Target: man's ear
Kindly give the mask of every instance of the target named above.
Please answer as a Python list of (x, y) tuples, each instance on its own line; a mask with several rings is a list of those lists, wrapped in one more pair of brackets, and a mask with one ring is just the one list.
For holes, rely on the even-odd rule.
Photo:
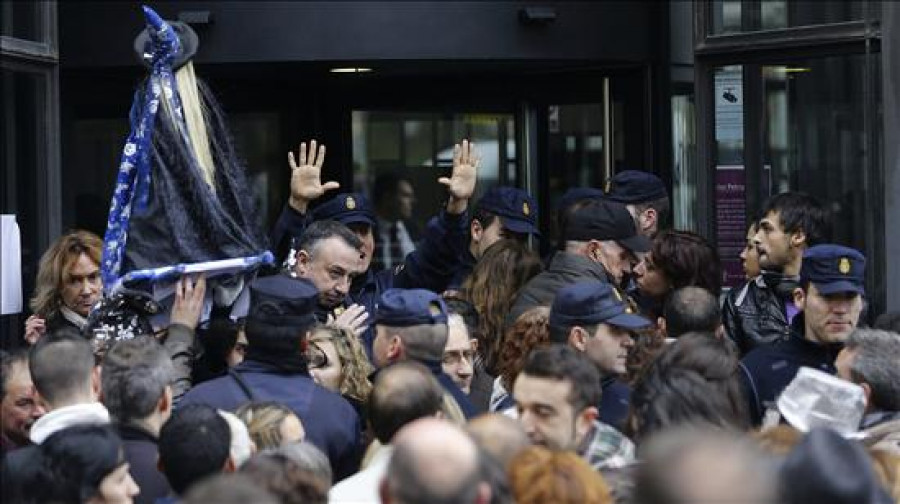
[(586, 341), (588, 336), (586, 331), (581, 326), (576, 326), (571, 328), (568, 337), (568, 344), (572, 347), (576, 349), (581, 352), (585, 352)]
[(405, 350), (402, 339), (397, 335), (395, 334), (390, 336), (390, 339), (388, 343), (387, 354), (390, 362), (395, 362), (402, 359)]
[(657, 211), (653, 208), (648, 208), (643, 211), (639, 217), (640, 224), (642, 230), (646, 230), (650, 229), (657, 223), (658, 219), (658, 215)]
[(790, 234), (790, 245), (795, 248), (807, 245), (807, 237), (804, 230), (800, 229)]
[(295, 270), (298, 275), (303, 276), (307, 274), (309, 269), (309, 265), (312, 259), (308, 251), (302, 249), (297, 252), (296, 257), (296, 261)]
[(802, 288), (799, 287), (794, 289), (792, 294), (793, 296), (794, 303), (798, 310), (803, 311), (805, 307), (806, 295)]
[(470, 231), (471, 241), (475, 242), (479, 242), (483, 234), (484, 229), (480, 221), (476, 219), (472, 219), (470, 226)]
[(165, 415), (171, 412), (173, 401), (173, 391), (171, 386), (167, 385), (164, 389), (164, 391), (157, 403), (156, 409), (160, 414)]
[(596, 406), (589, 406), (580, 411), (575, 420), (575, 426), (576, 442), (580, 443), (590, 430), (593, 425), (593, 423), (600, 415)]
[(602, 262), (603, 258), (603, 246), (601, 242), (597, 240), (591, 240), (586, 244), (586, 249), (588, 258), (596, 262)]

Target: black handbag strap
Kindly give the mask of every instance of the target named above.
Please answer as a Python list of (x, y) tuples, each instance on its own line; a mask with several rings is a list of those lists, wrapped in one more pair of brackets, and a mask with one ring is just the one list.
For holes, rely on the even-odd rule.
[(253, 392), (238, 372), (237, 372), (232, 369), (227, 370), (228, 375), (232, 377), (250, 401), (254, 401), (255, 399)]

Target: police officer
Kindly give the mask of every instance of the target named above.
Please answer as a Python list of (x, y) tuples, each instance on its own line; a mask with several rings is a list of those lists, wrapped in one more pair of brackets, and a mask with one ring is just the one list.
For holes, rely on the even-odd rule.
[(610, 284), (596, 281), (576, 283), (560, 290), (552, 304), (549, 319), (550, 342), (567, 344), (586, 355), (600, 370), (602, 393), (599, 409), (599, 420), (618, 429), (622, 428), (629, 409), (630, 388), (621, 378), (627, 371), (626, 366), (629, 349), (634, 346), (633, 331), (644, 329), (652, 325), (651, 321), (635, 313), (626, 302), (623, 294)]
[(793, 291), (793, 300), (799, 311), (792, 321), (790, 338), (770, 345), (760, 346), (748, 353), (741, 363), (742, 374), (748, 395), (751, 419), (759, 425), (767, 405), (773, 402), (794, 377), (802, 365), (835, 374), (834, 362), (845, 341), (857, 325), (863, 305), (865, 258), (859, 251), (839, 245), (826, 244), (811, 247), (804, 252), (800, 274), (800, 286)]
[[(665, 186), (660, 178), (651, 173), (634, 170), (626, 170), (616, 174), (608, 181), (606, 189), (608, 199), (624, 204), (633, 218), (638, 233), (649, 238), (653, 238), (658, 233), (660, 224), (668, 214), (670, 202)], [(638, 287), (633, 275), (629, 274), (624, 283), (625, 291), (637, 304), (643, 313), (657, 313), (662, 310), (656, 301), (643, 294)], [(639, 254), (638, 259), (643, 260), (643, 254)]]
[(381, 294), (374, 317), (375, 331), (376, 335), (373, 344), (373, 358), (375, 366), (380, 369), (393, 363), (408, 360), (417, 361), (428, 367), (444, 388), (452, 397), (466, 418), (474, 416), (475, 410), (467, 396), (448, 375), (443, 372), (442, 363), (443, 352), (448, 338), (447, 309), (443, 299), (436, 293), (422, 289), (388, 289)]
[(618, 173), (609, 180), (606, 190), (608, 199), (624, 204), (634, 219), (639, 234), (652, 238), (658, 231), (661, 222), (663, 222), (668, 214), (670, 203), (668, 193), (661, 179), (652, 173), (634, 170), (626, 170)]
[(550, 305), (559, 290), (563, 287), (583, 281), (599, 281), (621, 286), (623, 278), (637, 262), (636, 254), (650, 251), (650, 240), (637, 233), (633, 219), (623, 204), (603, 199), (587, 200), (569, 215), (563, 234), (565, 248), (556, 252), (545, 270), (532, 278), (520, 291), (506, 320), (506, 327), (511, 326), (519, 316), (531, 308), (541, 305)]
[[(350, 286), (349, 299), (361, 307), (370, 315), (374, 313), (376, 300), (381, 293), (390, 288), (424, 288), (438, 292), (445, 290), (465, 251), (465, 215), (469, 200), (474, 192), (480, 158), (475, 151), (474, 145), (465, 140), (455, 147), (451, 177), (441, 177), (437, 181), (448, 188), (449, 198), (443, 210), (428, 222), (416, 251), (406, 257), (404, 263), (393, 269), (375, 272), (370, 267), (374, 253), (374, 234), (375, 213), (367, 198), (358, 193), (344, 193), (321, 205), (308, 217), (308, 204), (329, 190), (340, 187), (336, 182), (321, 183), (321, 170), (325, 154), (324, 145), (316, 152), (316, 142), (312, 140), (308, 159), (305, 142), (301, 144), (299, 162), (295, 164), (293, 153), (288, 154), (292, 170), (291, 197), (273, 231), (271, 243), (284, 245), (291, 237), (301, 236), (309, 221), (330, 219), (345, 223), (363, 242), (361, 272)], [(374, 333), (370, 327), (363, 334), (364, 343), (370, 356)], [(349, 314), (358, 320), (356, 312)]]
[(449, 286), (449, 290), (458, 290), (465, 280), (471, 273), (475, 264), (489, 247), (500, 240), (506, 238), (524, 241), (529, 235), (540, 236), (537, 224), (538, 215), (536, 202), (530, 195), (521, 189), (505, 186), (496, 186), (488, 189), (475, 206), (469, 225), (469, 237), (468, 248), (462, 255), (460, 259), (461, 264)]
[(361, 449), (361, 422), (354, 408), (341, 396), (315, 384), (309, 375), (302, 349), (306, 344), (308, 333), (315, 323), (314, 311), (317, 304), (318, 291), (310, 281), (283, 275), (256, 278), (250, 285), (250, 307), (245, 327), (248, 346), (245, 360), (226, 375), (197, 385), (184, 396), (181, 404), (200, 403), (231, 412), (248, 401), (274, 401), (284, 404), (295, 412), (303, 424), (307, 439), (328, 456), (337, 481), (357, 471)]

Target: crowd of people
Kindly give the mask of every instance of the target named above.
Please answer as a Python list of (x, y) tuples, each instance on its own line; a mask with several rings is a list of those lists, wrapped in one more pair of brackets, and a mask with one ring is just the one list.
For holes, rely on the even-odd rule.
[[(474, 145), (464, 140), (454, 148), (452, 172), (438, 180), (448, 197), (420, 230), (408, 222), (415, 195), (404, 177), (385, 177), (371, 193), (337, 192), (339, 183), (321, 180), (326, 148), (314, 141), (289, 154), (290, 196), (267, 239), (273, 253), (258, 254), (259, 229), (245, 229), (256, 221), (226, 215), (243, 204), (235, 173), (198, 175), (190, 190), (205, 195), (199, 215), (180, 199), (163, 199), (154, 184), (147, 207), (124, 208), (115, 199), (106, 238), (75, 230), (60, 236), (41, 257), (29, 318), (2, 356), (2, 502), (41, 503), (356, 503), (451, 504), (563, 503), (642, 504), (691, 503), (878, 504), (900, 501), (900, 315), (867, 313), (864, 255), (831, 240), (828, 209), (810, 195), (790, 191), (772, 196), (750, 226), (741, 256), (747, 281), (724, 291), (722, 261), (715, 247), (697, 233), (667, 227), (670, 203), (664, 183), (649, 172), (626, 170), (614, 175), (605, 188), (569, 188), (555, 208), (539, 208), (533, 197), (518, 187), (490, 187), (474, 202), (480, 159)], [(150, 9), (152, 70), (164, 82), (193, 83), (188, 54), (153, 52), (192, 45), (181, 27), (175, 39)], [(555, 211), (559, 240), (547, 258), (535, 252), (540, 211)], [(203, 259), (257, 258), (244, 266), (204, 271), (191, 260), (195, 243), (206, 247)], [(122, 273), (169, 264), (173, 256), (193, 265), (192, 273), (141, 276), (142, 284)], [(160, 150), (154, 142), (152, 156), (138, 156), (126, 146), (122, 178), (141, 160), (168, 160), (191, 149)], [(214, 143), (204, 159), (215, 166), (231, 145)], [(185, 132), (153, 141), (176, 142), (201, 138)], [(158, 106), (169, 122), (180, 103)], [(166, 99), (166, 93), (149, 85), (150, 99)]]
[[(797, 192), (774, 195), (750, 229), (742, 258), (748, 281), (722, 295), (720, 260), (714, 247), (696, 233), (663, 228), (667, 203), (660, 180), (645, 172), (624, 171), (612, 178), (610, 190), (572, 189), (559, 210), (562, 235), (556, 251), (543, 261), (529, 246), (529, 235), (537, 235), (535, 200), (519, 188), (492, 187), (470, 208), (479, 161), (473, 146), (465, 141), (457, 149), (445, 207), (425, 227), (420, 244), (392, 269), (372, 268), (378, 219), (364, 193), (341, 193), (313, 207), (330, 187), (320, 181), (323, 151), (303, 147), (293, 169), (291, 196), (271, 239), (289, 244), (282, 267), (260, 272), (249, 285), (249, 312), (237, 321), (222, 313), (204, 314), (205, 276), (185, 275), (177, 282), (167, 327), (155, 327), (142, 295), (125, 296), (113, 307), (105, 306), (99, 268), (102, 239), (80, 230), (63, 235), (44, 253), (20, 347), (4, 354), (2, 385), (3, 492), (10, 502), (510, 502), (813, 502), (891, 502), (900, 497), (900, 344), (896, 315), (879, 316), (874, 328), (863, 327), (865, 258), (852, 248), (828, 243), (828, 214), (815, 199)], [(827, 379), (836, 377), (858, 394), (841, 396)], [(810, 384), (797, 378), (802, 367), (824, 372)], [(832, 428), (852, 417), (845, 430)]]

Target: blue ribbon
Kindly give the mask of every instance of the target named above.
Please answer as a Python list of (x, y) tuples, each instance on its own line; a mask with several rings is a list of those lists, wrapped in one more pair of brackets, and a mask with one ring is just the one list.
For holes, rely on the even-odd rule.
[(111, 203), (100, 268), (102, 280), (107, 291), (115, 285), (120, 276), (131, 215), (135, 201), (139, 210), (145, 208), (148, 201), (151, 178), (152, 137), (158, 110), (162, 105), (161, 100), (166, 100), (173, 113), (178, 128), (186, 142), (190, 145), (180, 99), (172, 69), (172, 63), (182, 50), (181, 43), (175, 30), (151, 8), (143, 6), (152, 50), (142, 56), (151, 63), (151, 72), (142, 96), (136, 92), (129, 115), (131, 130), (124, 146), (115, 188)]

